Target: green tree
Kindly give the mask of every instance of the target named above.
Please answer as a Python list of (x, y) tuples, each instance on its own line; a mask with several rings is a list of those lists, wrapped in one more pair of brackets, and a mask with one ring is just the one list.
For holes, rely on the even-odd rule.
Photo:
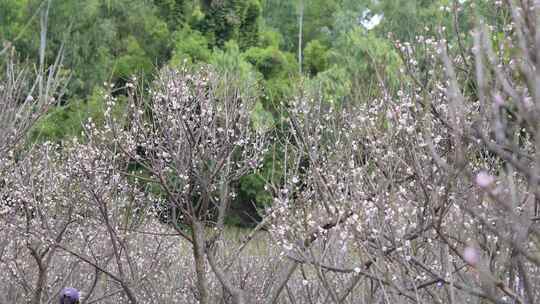
[(193, 2), (184, 0), (154, 0), (154, 2), (157, 7), (159, 11), (159, 16), (167, 23), (168, 27), (171, 32), (176, 30), (183, 26), (188, 21), (193, 9)]
[(276, 106), (282, 101), (287, 99), (292, 92), (294, 85), (292, 80), (297, 78), (297, 63), (293, 54), (281, 51), (276, 45), (270, 45), (266, 47), (254, 47), (247, 50), (243, 55), (246, 61), (253, 65), (257, 71), (261, 76), (261, 82), (263, 90), (262, 101), (265, 109), (272, 111), (276, 111)]
[(328, 63), (329, 52), (328, 48), (324, 45), (318, 40), (311, 40), (306, 46), (304, 52), (304, 61), (303, 63), (307, 72), (311, 75), (315, 75), (327, 69)]
[[(265, 25), (275, 29), (284, 37), (283, 49), (292, 52), (296, 52), (298, 45), (298, 0), (293, 1), (287, 0), (263, 0), (263, 14)], [(302, 40), (304, 45), (312, 40), (317, 39), (327, 43), (331, 41), (334, 22), (334, 15), (339, 9), (339, 1), (335, 0), (303, 0), (303, 5), (304, 9), (303, 16), (303, 38)]]
[(144, 49), (140, 45), (136, 38), (132, 36), (127, 36), (123, 41), (125, 48), (120, 56), (115, 60), (115, 66), (114, 75), (126, 79), (133, 75), (138, 75), (143, 74), (148, 75), (153, 72), (154, 68), (151, 62)]
[(323, 82), (321, 84), (324, 92), (330, 93), (334, 90), (340, 91), (340, 98), (346, 97), (350, 98), (353, 102), (361, 102), (365, 100), (369, 97), (377, 96), (380, 92), (379, 85), (382, 80), (387, 84), (391, 84), (397, 87), (400, 73), (401, 59), (391, 44), (387, 39), (379, 38), (373, 33), (367, 31), (360, 26), (356, 26), (339, 36), (330, 51), (328, 60), (330, 68), (317, 79)]
[(180, 30), (174, 33), (174, 45), (170, 64), (174, 66), (179, 66), (184, 64), (184, 59), (190, 63), (197, 62), (207, 62), (210, 60), (211, 54), (208, 43), (207, 38), (199, 32), (186, 26)]
[(204, 17), (196, 27), (208, 37), (211, 46), (223, 47), (227, 41), (234, 40), (238, 42), (241, 49), (245, 49), (255, 44), (257, 40), (259, 27), (259, 17), (261, 13), (261, 8), (258, 0), (232, 0), (228, 1), (203, 1), (203, 8)]
[[(62, 45), (64, 50), (64, 65), (72, 74), (68, 96), (83, 98), (92, 93), (94, 87), (112, 78), (114, 80), (122, 76), (112, 72), (118, 59), (127, 56), (144, 56), (144, 60), (139, 57), (138, 62), (146, 61), (157, 67), (168, 61), (170, 54), (169, 30), (165, 21), (160, 19), (159, 12), (152, 2), (141, 0), (118, 0), (114, 1), (92, 0), (82, 1), (69, 0), (65, 1), (51, 1), (48, 15), (47, 34), (47, 61), (52, 62)], [(40, 12), (45, 6), (41, 0), (7, 0), (0, 3), (0, 39), (11, 41), (22, 58), (38, 58), (40, 23)], [(134, 52), (134, 38), (142, 51)], [(126, 46), (127, 41), (130, 45)]]
[[(81, 136), (84, 131), (83, 125), (90, 120), (97, 125), (103, 125), (105, 117), (103, 112), (104, 106), (104, 94), (102, 88), (96, 88), (88, 98), (87, 100), (74, 100), (68, 104), (63, 106), (58, 106), (54, 108), (46, 115), (40, 119), (30, 132), (31, 137), (33, 142), (50, 141), (59, 141)], [(124, 110), (124, 103), (121, 98), (113, 109), (112, 115), (119, 118)]]

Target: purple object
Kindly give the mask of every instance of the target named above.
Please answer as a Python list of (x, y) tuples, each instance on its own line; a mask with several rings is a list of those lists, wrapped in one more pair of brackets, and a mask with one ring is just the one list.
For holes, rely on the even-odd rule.
[(75, 304), (79, 303), (80, 298), (80, 294), (78, 290), (74, 288), (68, 287), (69, 288), (65, 288), (60, 292), (59, 303), (62, 304)]

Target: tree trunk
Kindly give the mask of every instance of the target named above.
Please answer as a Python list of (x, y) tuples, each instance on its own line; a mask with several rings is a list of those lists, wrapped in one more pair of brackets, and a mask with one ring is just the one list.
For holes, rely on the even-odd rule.
[(33, 295), (31, 302), (33, 304), (40, 304), (41, 302), (41, 298), (43, 291), (45, 285), (47, 280), (47, 273), (46, 269), (41, 269), (41, 267), (40, 266), (38, 277), (36, 284), (36, 288)]
[(195, 267), (197, 278), (197, 288), (199, 292), (199, 304), (210, 304), (210, 298), (208, 290), (208, 280), (206, 272), (205, 249), (204, 225), (197, 220), (193, 220), (192, 228), (193, 238), (193, 251), (195, 263)]
[(232, 298), (232, 304), (247, 304), (245, 292), (240, 288), (234, 286), (232, 278), (220, 267), (219, 267), (215, 258), (215, 252), (208, 252), (207, 255), (208, 261), (214, 273), (226, 291), (231, 294)]
[(33, 293), (32, 298), (30, 302), (32, 304), (40, 304), (43, 291), (46, 284), (47, 278), (47, 271), (48, 265), (44, 261), (44, 257), (39, 254), (39, 250), (29, 246), (30, 251), (38, 267), (38, 277), (35, 285), (35, 289)]
[(302, 45), (303, 27), (304, 7), (304, 0), (300, 0), (299, 7), (299, 22), (298, 43), (298, 57), (299, 69), (299, 73), (302, 74)]

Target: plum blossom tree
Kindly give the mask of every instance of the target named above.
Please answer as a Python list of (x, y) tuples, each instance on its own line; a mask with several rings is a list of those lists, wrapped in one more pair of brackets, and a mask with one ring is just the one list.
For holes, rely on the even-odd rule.
[[(3, 260), (4, 249), (24, 243), (38, 266), (38, 277), (35, 284), (25, 284), (26, 287), (34, 285), (31, 298), (31, 303), (39, 303), (46, 283), (47, 269), (54, 252), (49, 246), (42, 247), (28, 233), (35, 218), (42, 218), (41, 210), (32, 203), (35, 197), (45, 193), (28, 192), (18, 188), (28, 182), (29, 177), (41, 174), (42, 179), (48, 171), (37, 173), (27, 166), (34, 165), (35, 159), (27, 158), (28, 152), (26, 137), (28, 131), (37, 120), (45, 113), (48, 108), (56, 102), (56, 98), (61, 98), (66, 77), (61, 72), (61, 65), (62, 53), (60, 52), (53, 64), (47, 67), (42, 59), (39, 69), (35, 75), (31, 75), (23, 63), (16, 62), (15, 52), (10, 45), (6, 45), (0, 54), (0, 65), (5, 71), (0, 76), (0, 216), (7, 219), (3, 228), (10, 232), (16, 227), (20, 228), (27, 233), (28, 238), (20, 243), (17, 239), (7, 239), (3, 242), (0, 254), (0, 261)], [(55, 231), (55, 237), (61, 239), (64, 228), (43, 222), (41, 228), (49, 232)], [(13, 211), (23, 214), (19, 217), (13, 217)], [(25, 278), (18, 276), (15, 278), (24, 282)], [(41, 55), (44, 51), (44, 43), (42, 43)], [(22, 219), (26, 222), (18, 221)]]
[[(105, 133), (114, 141), (112, 147), (138, 167), (135, 171), (125, 170), (124, 175), (156, 184), (161, 192), (160, 204), (164, 207), (167, 221), (181, 237), (192, 244), (197, 278), (197, 289), (200, 303), (212, 303), (209, 286), (207, 258), (212, 261), (217, 252), (224, 228), (225, 217), (233, 195), (232, 183), (258, 166), (264, 153), (265, 135), (255, 129), (251, 120), (252, 110), (255, 103), (255, 96), (247, 94), (234, 84), (234, 75), (218, 75), (210, 69), (205, 68), (192, 74), (185, 70), (164, 70), (152, 88), (148, 102), (131, 89), (127, 106), (128, 112), (122, 120), (109, 116)], [(223, 277), (224, 273), (217, 271), (219, 280), (226, 286), (227, 279)], [(216, 271), (217, 263), (210, 263), (211, 267)], [(110, 106), (116, 102), (112, 97), (109, 101)], [(122, 121), (127, 121), (127, 126), (122, 125)], [(207, 227), (214, 227), (209, 233)]]
[(417, 41), (394, 43), (404, 62), (399, 91), (394, 95), (381, 83), (382, 97), (362, 104), (336, 104), (325, 100), (317, 92), (304, 94), (294, 102), (287, 125), (291, 130), (289, 139), (284, 145), (288, 155), (285, 183), (277, 187), (271, 231), (288, 258), (298, 266), (311, 266), (315, 275), (307, 276), (303, 268), (305, 294), (288, 295), (292, 303), (309, 297), (313, 301), (341, 303), (360, 298), (367, 302), (395, 303), (414, 302), (456, 303), (477, 300), (483, 303), (535, 303), (538, 298), (538, 193), (538, 75), (538, 4), (509, 2), (496, 8), (512, 17), (500, 30), (506, 35), (502, 41), (494, 40), (493, 27), (479, 21), (469, 48), (461, 42), (452, 44), (442, 38), (417, 36)]
[[(5, 190), (4, 198), (8, 208), (2, 217), (5, 238), (9, 235), (20, 237), (9, 238), (8, 246), (14, 249), (20, 245), (27, 249), (27, 253), (22, 256), (29, 254), (37, 267), (37, 275), (34, 282), (25, 284), (33, 287), (32, 295), (31, 303), (40, 303), (47, 286), (49, 269), (57, 250), (55, 243), (61, 243), (69, 226), (73, 223), (74, 206), (68, 203), (66, 192), (69, 188), (68, 181), (69, 176), (64, 173), (62, 166), (57, 166), (61, 160), (58, 154), (54, 152), (56, 146), (47, 144), (39, 147), (35, 147), (34, 151), (16, 164), (9, 174), (4, 176)], [(12, 273), (13, 281), (32, 281), (32, 271), (26, 274)], [(16, 263), (19, 258), (14, 254), (11, 262)]]

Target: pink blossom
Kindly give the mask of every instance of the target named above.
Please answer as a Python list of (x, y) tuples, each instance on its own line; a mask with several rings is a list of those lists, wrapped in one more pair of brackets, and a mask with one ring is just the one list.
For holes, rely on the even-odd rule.
[(478, 186), (482, 188), (485, 188), (492, 184), (495, 180), (495, 178), (491, 175), (483, 170), (476, 175), (475, 181)]
[(480, 256), (478, 250), (475, 248), (471, 246), (468, 246), (464, 249), (463, 254), (463, 258), (465, 262), (472, 266), (474, 266), (478, 264), (480, 260)]
[(497, 106), (501, 106), (504, 105), (504, 100), (501, 95), (497, 94), (495, 94), (494, 97), (494, 102)]

